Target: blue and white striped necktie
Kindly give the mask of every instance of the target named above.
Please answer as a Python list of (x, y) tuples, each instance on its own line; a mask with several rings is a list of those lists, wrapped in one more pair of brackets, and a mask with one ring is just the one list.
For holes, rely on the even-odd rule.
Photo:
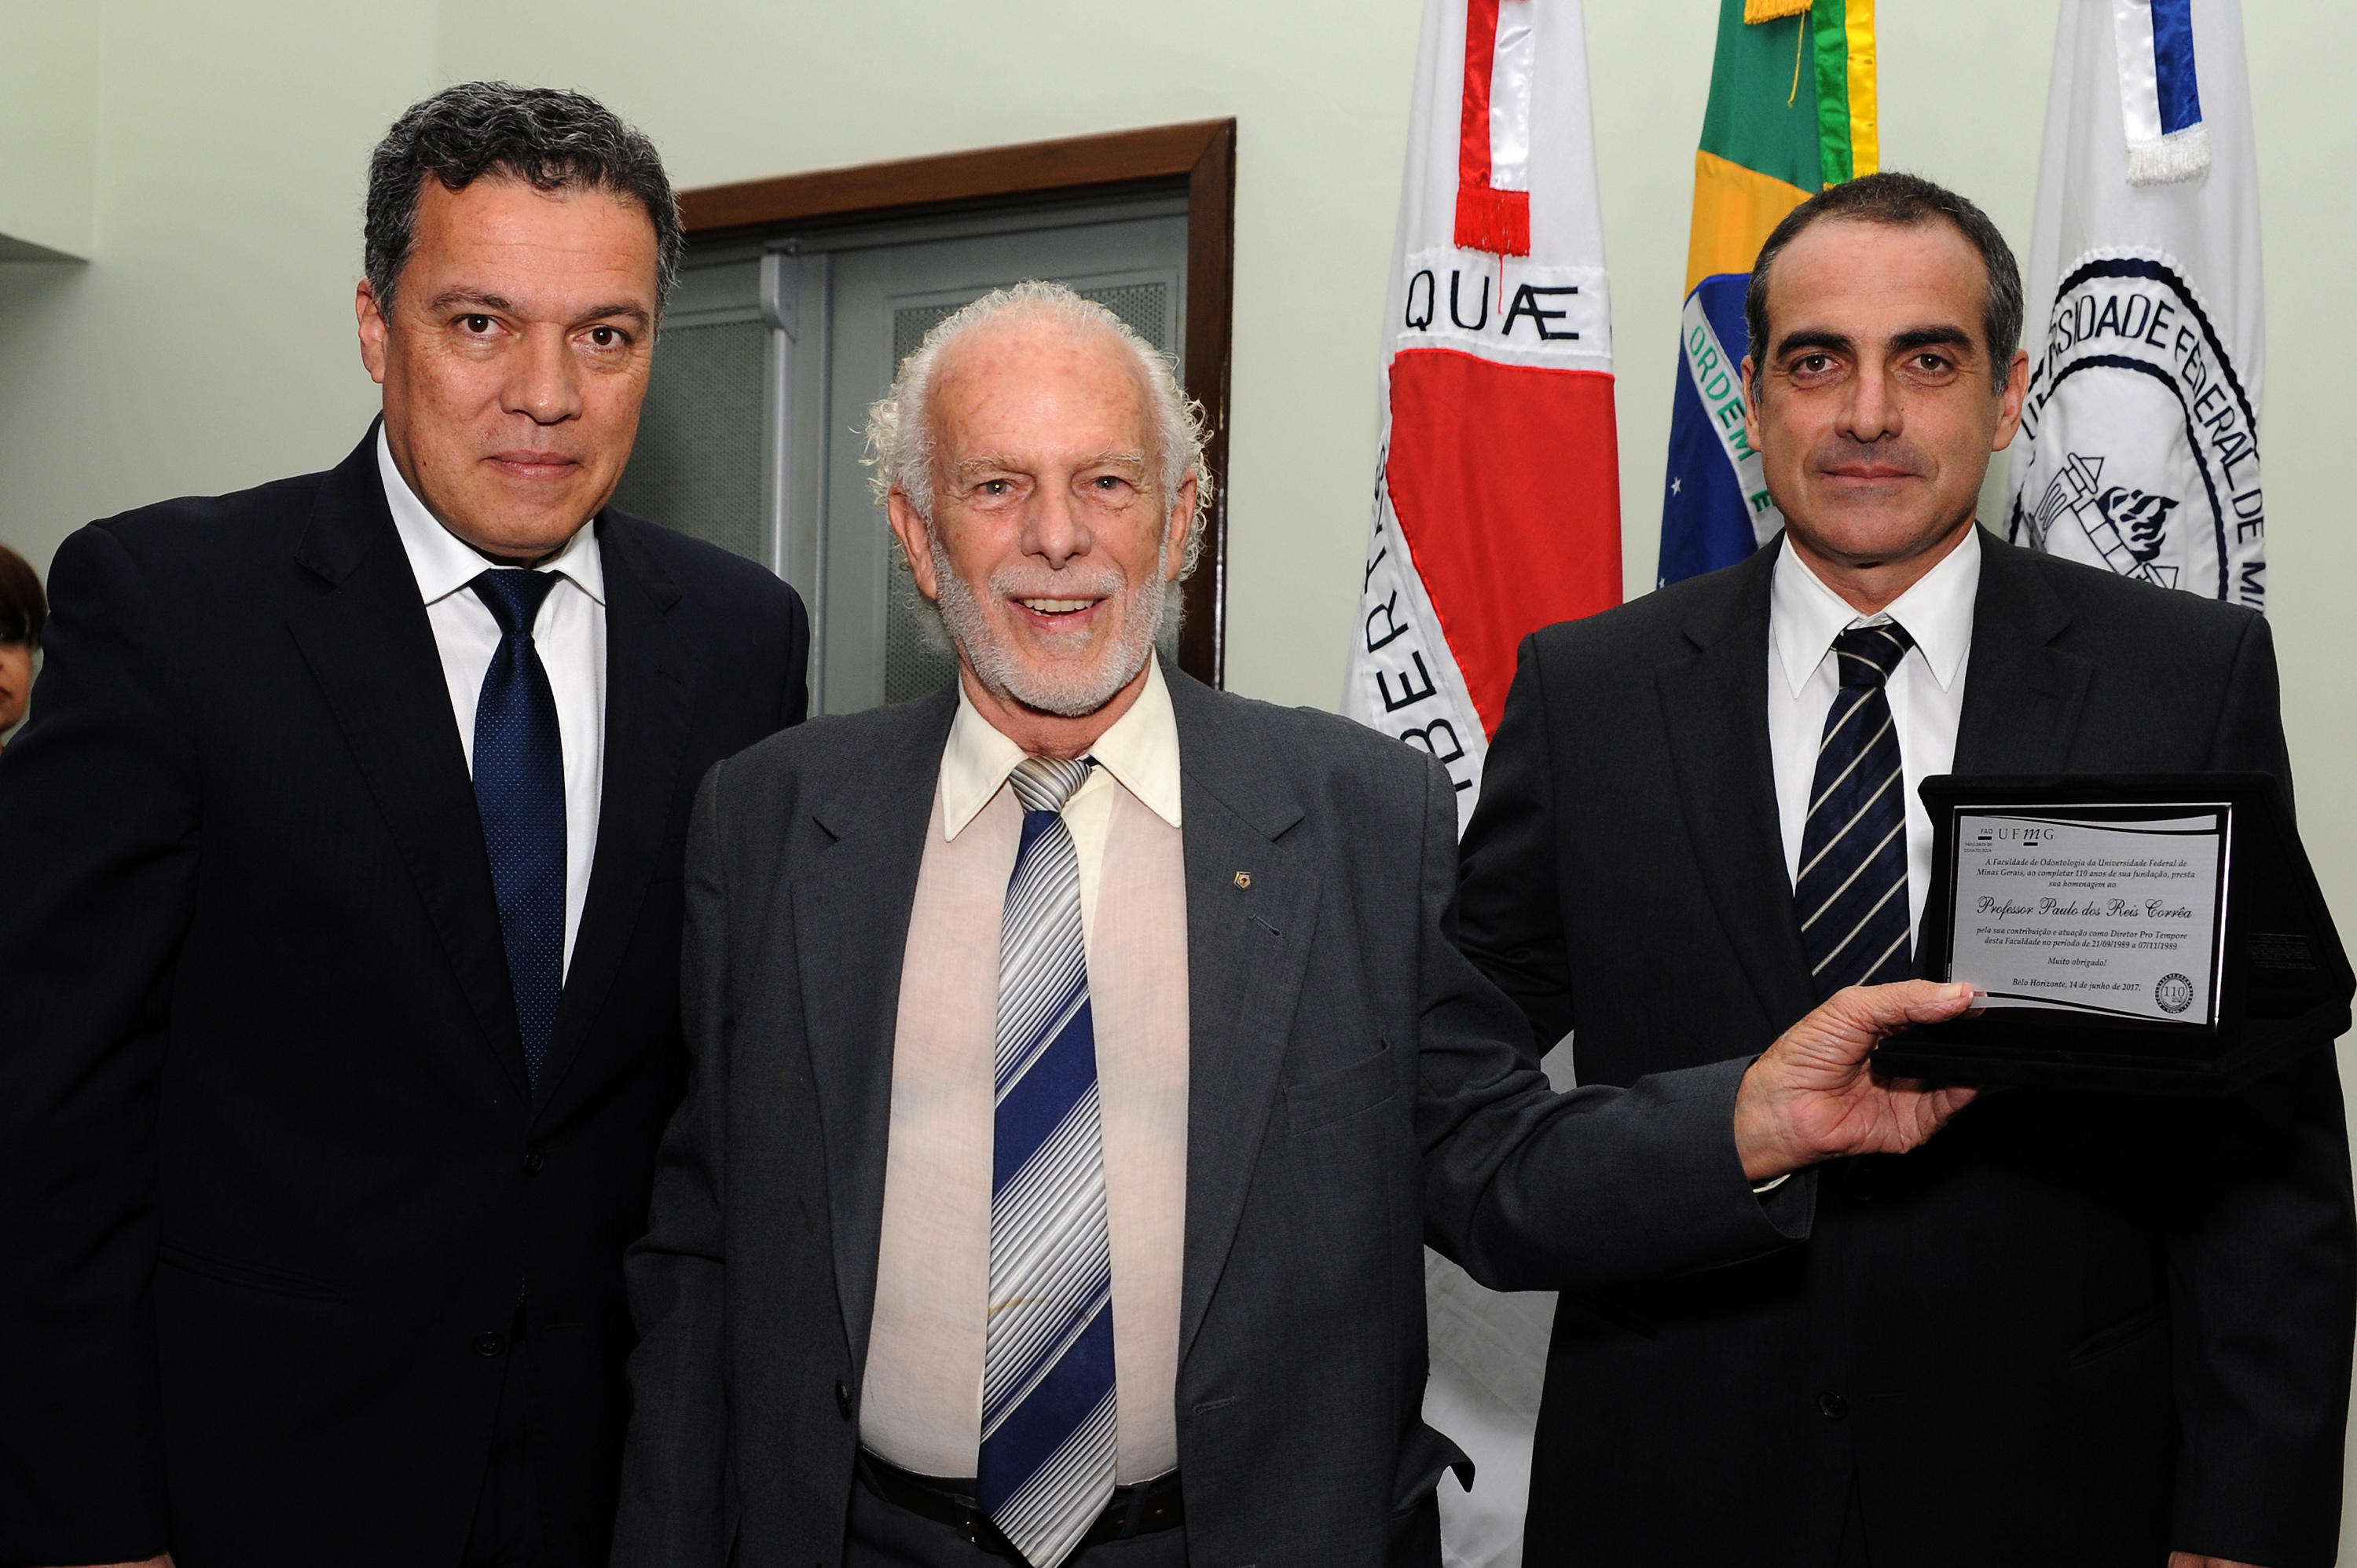
[(1829, 712), (1815, 766), (1795, 888), (1796, 905), (1815, 993), (1821, 1001), (1847, 985), (1906, 979), (1910, 966), (1905, 791), (1900, 744), (1886, 683), (1914, 642), (1896, 621), (1845, 630), (1833, 643), (1841, 687)]
[(1118, 1437), (1110, 1261), (1099, 1096), (1075, 846), (1060, 812), (1093, 763), (1028, 757), (1009, 779), (1027, 815), (1003, 912), (995, 1069), (996, 1106), (988, 1317), (977, 1487), (980, 1505), (1033, 1568), (1057, 1568), (1103, 1510), (1114, 1488)]

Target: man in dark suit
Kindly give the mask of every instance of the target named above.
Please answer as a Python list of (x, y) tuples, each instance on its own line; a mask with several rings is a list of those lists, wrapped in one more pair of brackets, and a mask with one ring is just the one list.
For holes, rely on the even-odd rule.
[[(2001, 237), (1973, 205), (1921, 179), (1883, 174), (1834, 188), (1796, 210), (1767, 242), (1750, 286), (1749, 429), (1787, 527), (1750, 561), (1528, 639), (1463, 847), (1464, 949), (1550, 1042), (1570, 1032), (1582, 1083), (1625, 1084), (1770, 1040), (1835, 986), (1907, 973), (1928, 877), (1930, 827), (1913, 786), (1927, 776), (2263, 769), (2289, 783), (2269, 629), (2258, 615), (2032, 554), (1980, 533), (1973, 511), (1989, 454), (2011, 440), (2025, 390), (2019, 276)], [(1954, 1563), (2328, 1565), (2335, 1557), (2353, 1303), (2350, 1169), (2334, 1058), (2322, 1051), (2233, 1100), (2185, 1104), (2022, 1090), (1991, 1098), (1921, 1158), (1845, 1160), (1819, 1181), (1812, 1245), (1666, 1283), (1566, 1294), (1558, 1310), (1536, 1443), (1525, 1546), (1531, 1561), (1928, 1568)], [(1501, 1283), (1543, 1286), (1544, 1268), (1516, 1268)]]
[(631, 1341), (619, 1261), (643, 1225), (657, 1138), (683, 1089), (678, 972), (683, 843), (694, 787), (711, 763), (802, 717), (807, 623), (792, 591), (755, 566), (606, 506), (631, 448), (662, 300), (683, 249), (674, 200), (651, 145), (585, 97), (481, 83), (452, 88), (406, 113), (374, 155), (358, 314), (363, 360), (383, 389), (383, 419), (338, 468), (228, 497), (172, 501), (90, 526), (60, 548), (38, 713), (0, 767), (0, 1558), (29, 1563), (578, 1565), (603, 1563), (611, 1534)]
[(1421, 1241), (1429, 1233), (1480, 1267), (1507, 1251), (1592, 1283), (1774, 1251), (1798, 1233), (1808, 1181), (1753, 1190), (1834, 1149), (1904, 1149), (1930, 1133), (1964, 1096), (1877, 1086), (1863, 1067), (1871, 1040), (1902, 1018), (1953, 1015), (1969, 993), (1921, 983), (1851, 992), (1749, 1060), (1558, 1098), (1526, 1060), (1520, 1019), (1448, 941), (1456, 875), (1454, 790), (1431, 758), (1335, 718), (1227, 697), (1154, 663), (1155, 631), (1191, 557), (1201, 439), (1167, 362), (1109, 314), (1058, 285), (1028, 284), (975, 303), (928, 337), (870, 424), (892, 525), (961, 661), (956, 692), (798, 729), (714, 770), (692, 827), (687, 955), (693, 1090), (665, 1143), (651, 1228), (628, 1265), (640, 1331), (617, 1563), (672, 1568), (1103, 1563), (1438, 1563), (1435, 1484), (1463, 1455), (1418, 1420), (1426, 1371)]

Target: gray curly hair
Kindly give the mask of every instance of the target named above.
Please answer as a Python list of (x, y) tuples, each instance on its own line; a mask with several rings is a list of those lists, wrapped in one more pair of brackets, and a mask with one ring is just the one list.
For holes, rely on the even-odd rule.
[[(1043, 321), (1076, 338), (1096, 331), (1110, 332), (1132, 353), (1147, 391), (1157, 458), (1157, 492), (1167, 507), (1190, 475), (1197, 481), (1192, 520), (1200, 521), (1209, 510), (1214, 488), (1205, 456), (1205, 414), (1200, 403), (1188, 398), (1178, 381), (1173, 362), (1104, 306), (1083, 297), (1062, 283), (1030, 279), (987, 294), (941, 320), (904, 360), (889, 391), (869, 409), (866, 431), (871, 487), (880, 507), (897, 489), (931, 529), (934, 518), (933, 464), (936, 446), (929, 409), (935, 374), (946, 348), (971, 330), (1017, 317)], [(1199, 526), (1189, 529), (1179, 574), (1182, 580), (1196, 568), (1206, 531)]]

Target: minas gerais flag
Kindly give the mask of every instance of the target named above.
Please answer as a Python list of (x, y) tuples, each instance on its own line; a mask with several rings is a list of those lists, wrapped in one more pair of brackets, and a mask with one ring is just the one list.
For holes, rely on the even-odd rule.
[(1344, 712), (1440, 758), (1456, 782), (1461, 823), (1472, 811), (1489, 737), (1501, 718), (1521, 639), (1537, 628), (1616, 605), (1621, 597), (1620, 514), (1608, 290), (1597, 191), (1582, 13), (1577, 0), (1426, 0), (1383, 356), (1383, 432), (1361, 600), (1351, 646)]
[[(1460, 826), (1474, 809), (1490, 735), (1500, 721), (1521, 640), (1534, 629), (1619, 604), (1622, 573), (1609, 295), (1597, 188), (1583, 16), (1578, 0), (1426, 0), (1382, 359), (1382, 438), (1362, 595), (1351, 644), (1345, 712), (1440, 759), (1456, 786)], [(1445, 1562), (1452, 1568), (1497, 1568), (1517, 1563), (1553, 1296), (1491, 1294), (1437, 1254), (1426, 1253), (1431, 1360), (1423, 1413), (1477, 1464), (1473, 1491), (1444, 1479), (1439, 1498)]]
[(1664, 585), (1734, 564), (1775, 535), (1782, 522), (1767, 491), (1761, 462), (1746, 439), (1740, 365), (1749, 349), (1742, 303), (1758, 251), (1779, 221), (1811, 195), (1878, 168), (1874, 0), (1721, 0), (1716, 54), (1695, 171), (1679, 368), (1674, 389), (1657, 581)]

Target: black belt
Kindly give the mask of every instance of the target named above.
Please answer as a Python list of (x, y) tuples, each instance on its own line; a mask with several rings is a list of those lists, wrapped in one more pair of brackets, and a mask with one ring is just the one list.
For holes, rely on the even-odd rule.
[[(873, 1493), (889, 1504), (958, 1530), (965, 1541), (993, 1553), (1018, 1562), (1025, 1561), (976, 1502), (974, 1481), (928, 1477), (902, 1469), (862, 1448), (857, 1456), (856, 1474)], [(1075, 1552), (1102, 1543), (1177, 1528), (1185, 1517), (1178, 1471), (1173, 1470), (1146, 1482), (1116, 1488), (1104, 1509), (1073, 1549)]]

